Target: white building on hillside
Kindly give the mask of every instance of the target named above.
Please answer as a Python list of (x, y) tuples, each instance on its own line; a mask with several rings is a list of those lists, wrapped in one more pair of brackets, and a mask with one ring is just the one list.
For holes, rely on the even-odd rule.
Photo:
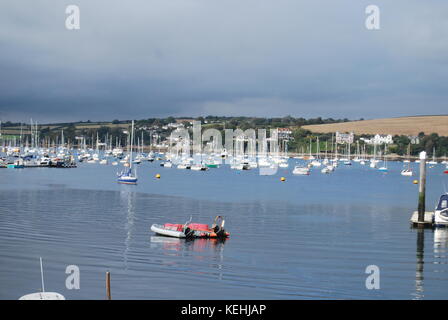
[(343, 144), (347, 143), (348, 144), (352, 144), (354, 141), (354, 134), (353, 132), (349, 133), (344, 133), (336, 132), (336, 143), (339, 144)]
[(373, 138), (369, 139), (364, 138), (360, 138), (360, 140), (361, 140), (368, 144), (392, 144), (393, 142), (393, 140), (392, 135), (382, 135), (376, 134)]

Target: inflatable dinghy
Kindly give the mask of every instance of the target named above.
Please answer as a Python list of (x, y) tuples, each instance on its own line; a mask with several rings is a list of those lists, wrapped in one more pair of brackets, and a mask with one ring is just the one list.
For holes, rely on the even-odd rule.
[(158, 224), (153, 224), (151, 227), (151, 231), (152, 231), (159, 235), (178, 238), (225, 238), (229, 237), (229, 233), (225, 231), (224, 227), (225, 221), (222, 216), (216, 216), (214, 221), (211, 227), (206, 224), (193, 223), (189, 222), (182, 224), (177, 224), (165, 223), (164, 225)]

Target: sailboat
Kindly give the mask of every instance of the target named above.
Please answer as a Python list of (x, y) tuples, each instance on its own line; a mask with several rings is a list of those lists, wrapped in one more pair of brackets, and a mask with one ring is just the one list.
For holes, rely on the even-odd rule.
[(278, 165), (279, 165), (280, 168), (288, 168), (289, 165), (288, 160), (287, 151), (288, 153), (288, 145), (286, 140), (283, 140), (283, 148), (284, 154), (280, 161)]
[(322, 173), (327, 174), (331, 172), (330, 168), (328, 166), (324, 167), (321, 171)]
[(443, 194), (440, 198), (437, 206), (435, 211), (434, 220), (434, 224), (437, 226), (444, 226), (444, 227), (448, 226), (448, 194)]
[(19, 300), (65, 300), (64, 296), (58, 293), (54, 292), (46, 292), (45, 289), (43, 273), (42, 258), (40, 258), (41, 279), (42, 285), (42, 291), (25, 295), (19, 298)]
[(118, 183), (127, 184), (136, 184), (138, 179), (136, 173), (134, 174), (132, 170), (132, 163), (133, 165), (132, 156), (134, 128), (134, 121), (132, 121), (132, 125), (130, 147), (130, 154), (128, 160), (124, 165), (125, 167), (121, 172), (117, 174), (118, 176)]
[(412, 176), (413, 174), (413, 172), (411, 168), (410, 167), (410, 143), (408, 146), (408, 158), (406, 164), (407, 162), (407, 168), (405, 168), (401, 171), (401, 175), (406, 176)]
[(433, 148), (433, 157), (432, 161), (429, 161), (428, 164), (432, 165), (436, 165), (439, 163), (436, 161), (435, 154), (435, 148)]
[(355, 162), (359, 162), (357, 163), (361, 162), (360, 150), (359, 141), (360, 140), (356, 141), (357, 146), (356, 153), (356, 157), (352, 160)]
[(344, 159), (344, 165), (352, 165), (351, 160), (351, 146), (350, 142), (348, 142), (347, 149), (347, 159)]
[(387, 163), (386, 152), (386, 145), (385, 143), (384, 151), (384, 155), (383, 166), (378, 169), (379, 171), (386, 172), (388, 171)]
[(326, 140), (325, 145), (325, 157), (322, 163), (325, 165), (328, 165), (329, 164), (328, 153), (328, 140)]
[(308, 175), (310, 174), (310, 170), (309, 167), (305, 166), (301, 166), (297, 165), (298, 166), (295, 166), (292, 172), (295, 175)]
[(377, 151), (376, 150), (376, 143), (374, 143), (373, 157), (371, 158), (370, 163), (370, 167), (372, 168), (376, 168), (377, 164), (376, 155)]
[[(311, 160), (311, 165), (314, 167), (319, 167), (323, 164), (320, 161), (320, 156), (319, 158), (320, 150), (319, 141), (319, 137), (317, 137), (316, 148), (316, 157), (312, 162)], [(311, 139), (310, 140), (310, 159), (312, 159), (311, 148), (312, 148)]]

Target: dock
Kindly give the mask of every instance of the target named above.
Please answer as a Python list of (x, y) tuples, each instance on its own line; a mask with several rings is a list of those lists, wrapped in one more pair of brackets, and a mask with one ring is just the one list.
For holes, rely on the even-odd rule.
[(414, 211), (411, 217), (410, 221), (413, 226), (431, 226), (433, 225), (434, 217), (434, 212), (429, 212), (425, 211), (424, 216), (424, 220), (423, 222), (419, 222), (418, 219), (418, 211)]

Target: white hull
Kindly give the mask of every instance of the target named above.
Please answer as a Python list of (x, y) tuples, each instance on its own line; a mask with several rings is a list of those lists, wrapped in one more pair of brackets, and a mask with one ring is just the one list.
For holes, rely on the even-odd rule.
[(414, 173), (410, 170), (402, 170), (401, 173), (401, 175), (406, 176), (412, 176), (413, 174)]
[(436, 208), (434, 216), (434, 224), (437, 226), (448, 226), (448, 195), (444, 194), (446, 195), (442, 195)]
[(157, 234), (171, 237), (180, 238), (185, 238), (185, 236), (184, 232), (180, 231), (166, 229), (163, 225), (153, 224), (151, 227), (151, 231), (155, 232)]
[(19, 300), (65, 300), (65, 297), (62, 295), (58, 293), (54, 292), (37, 292), (39, 293), (34, 293), (25, 295), (19, 298)]
[(295, 167), (292, 173), (295, 175), (308, 175), (310, 174), (310, 170), (308, 168), (304, 167)]
[(319, 167), (323, 164), (321, 162), (317, 161), (313, 161), (312, 160), (311, 165), (315, 167)]
[(435, 211), (434, 220), (434, 224), (437, 226), (448, 226), (448, 210), (444, 209), (446, 210), (439, 210)]

